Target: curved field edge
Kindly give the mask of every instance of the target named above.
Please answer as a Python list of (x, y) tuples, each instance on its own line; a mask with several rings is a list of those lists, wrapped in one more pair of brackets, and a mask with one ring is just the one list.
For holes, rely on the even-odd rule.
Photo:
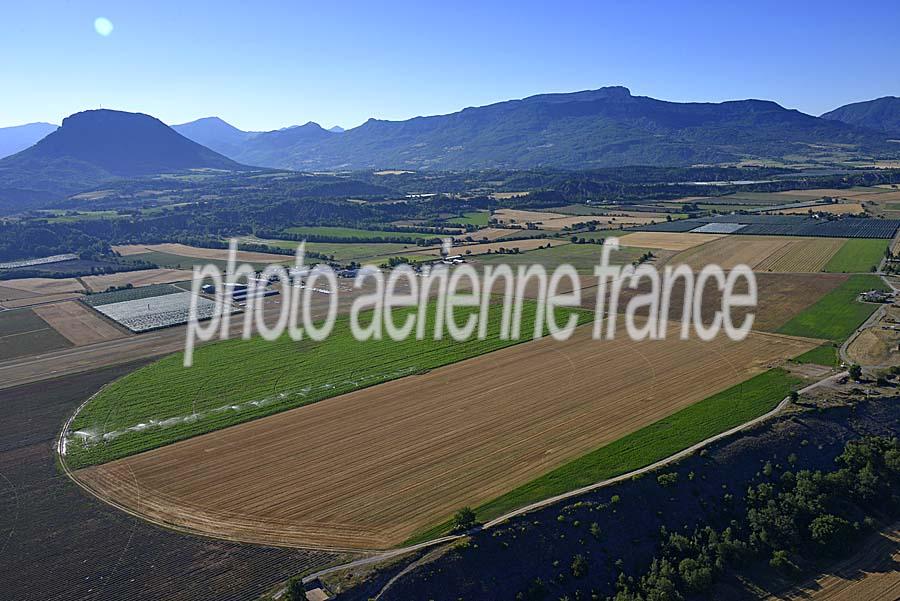
[[(230, 340), (203, 345), (195, 351), (193, 368), (182, 367), (183, 353), (175, 353), (109, 384), (83, 406), (73, 418), (68, 429), (65, 461), (72, 470), (112, 461), (200, 435), (403, 377), (443, 366), (531, 340), (538, 303), (530, 301), (523, 302), (520, 339), (500, 339), (501, 304), (490, 305), (486, 338), (456, 342), (446, 336), (438, 341), (431, 337), (394, 341), (389, 338), (358, 343), (351, 334), (348, 317), (338, 318), (331, 336), (320, 342), (308, 340), (294, 341), (286, 335), (271, 343), (257, 336), (248, 340)], [(580, 324), (589, 322), (593, 312), (574, 308)], [(426, 323), (433, 327), (436, 303), (429, 304)], [(109, 438), (87, 444), (72, 435)], [(402, 323), (402, 312), (396, 314), (395, 323)]]
[(795, 316), (776, 331), (782, 334), (841, 342), (848, 338), (880, 305), (858, 302), (857, 298), (861, 292), (874, 289), (889, 290), (879, 276), (866, 274), (856, 274), (850, 276), (844, 283), (821, 298), (811, 306)]
[[(521, 507), (639, 469), (673, 455), (702, 441), (766, 414), (794, 390), (800, 388), (802, 380), (780, 368), (775, 368), (709, 397), (553, 470), (475, 509), (479, 521), (486, 522)], [(452, 518), (412, 535), (403, 546), (418, 544), (448, 533), (453, 527)]]

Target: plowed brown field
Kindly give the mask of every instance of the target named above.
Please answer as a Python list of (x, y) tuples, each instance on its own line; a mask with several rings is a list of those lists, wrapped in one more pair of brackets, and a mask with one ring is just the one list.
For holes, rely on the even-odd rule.
[(100, 496), (152, 521), (218, 537), (269, 544), (347, 548), (385, 548), (398, 544), (420, 529), (440, 521), (464, 505), (477, 506), (573, 459), (816, 346), (819, 342), (756, 332), (741, 343), (721, 338), (709, 343), (671, 338), (665, 341), (634, 343), (622, 333), (613, 341), (592, 341), (588, 325), (564, 343), (543, 339), (313, 404), (76, 473), (78, 479)]

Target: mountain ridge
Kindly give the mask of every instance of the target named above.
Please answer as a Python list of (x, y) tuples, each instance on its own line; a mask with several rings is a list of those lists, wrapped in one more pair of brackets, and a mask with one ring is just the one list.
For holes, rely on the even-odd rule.
[(26, 209), (30, 203), (63, 196), (94, 186), (106, 180), (123, 177), (139, 177), (169, 173), (186, 172), (193, 169), (244, 170), (248, 168), (183, 136), (150, 115), (103, 109), (78, 112), (65, 118), (59, 128), (26, 149), (0, 160), (0, 208), (22, 203), (18, 208)]
[(879, 98), (845, 105), (821, 115), (822, 119), (834, 120), (857, 126), (885, 132), (900, 137), (900, 97), (892, 96), (886, 96)]
[(44, 122), (35, 122), (26, 124), (8, 127), (0, 128), (0, 159), (17, 153), (31, 146), (57, 129), (57, 125)]
[(745, 160), (780, 161), (787, 157), (812, 152), (812, 148), (848, 149), (870, 155), (896, 151), (879, 132), (805, 114), (768, 100), (752, 99), (718, 102), (675, 103), (644, 96), (633, 96), (626, 86), (613, 86), (576, 92), (541, 94), (472, 107), (441, 115), (426, 115), (398, 121), (370, 118), (361, 125), (338, 134), (310, 122), (303, 126), (256, 134), (225, 154), (238, 161), (267, 167), (306, 170), (348, 170), (398, 167), (435, 170), (550, 167), (583, 168), (647, 165), (685, 166), (695, 164), (736, 163)]

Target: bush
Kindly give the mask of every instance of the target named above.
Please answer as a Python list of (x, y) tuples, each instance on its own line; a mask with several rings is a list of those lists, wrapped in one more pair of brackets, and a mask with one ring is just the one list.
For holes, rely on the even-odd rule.
[(832, 553), (837, 555), (851, 539), (853, 533), (853, 529), (850, 523), (846, 520), (832, 514), (824, 514), (813, 519), (809, 527), (810, 533), (812, 540), (828, 549)]
[(661, 474), (657, 477), (657, 481), (660, 486), (664, 487), (668, 487), (673, 486), (677, 483), (678, 479), (678, 474), (676, 471), (671, 473)]
[(473, 528), (476, 524), (476, 515), (474, 510), (470, 507), (466, 506), (457, 511), (453, 518), (454, 525), (454, 529), (458, 531), (467, 531)]
[(580, 554), (574, 556), (571, 566), (571, 572), (574, 578), (579, 578), (586, 576), (588, 571), (588, 563), (584, 556)]

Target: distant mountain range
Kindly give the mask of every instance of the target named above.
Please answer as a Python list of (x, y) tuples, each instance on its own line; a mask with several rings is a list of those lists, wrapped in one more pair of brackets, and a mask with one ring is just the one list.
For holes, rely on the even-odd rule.
[(361, 126), (344, 131), (337, 127), (327, 130), (312, 122), (269, 132), (246, 132), (214, 116), (170, 127), (148, 115), (107, 110), (84, 111), (67, 118), (58, 130), (48, 123), (0, 129), (0, 148), (17, 148), (39, 140), (33, 146), (0, 160), (0, 205), (32, 206), (95, 186), (103, 180), (202, 169), (243, 170), (246, 165), (312, 171), (399, 168), (422, 170), (555, 167), (575, 169), (639, 165), (662, 166), (709, 165), (754, 160), (786, 162), (812, 157), (837, 163), (836, 157), (899, 157), (897, 138), (900, 98), (885, 98), (846, 106), (819, 117), (784, 108), (771, 101), (745, 100), (716, 103), (676, 103), (632, 95), (626, 87), (609, 87), (581, 92), (542, 95), (466, 109), (455, 113), (396, 121), (370, 119)]
[(822, 115), (824, 119), (834, 120), (853, 125), (889, 133), (900, 137), (900, 98), (892, 96), (886, 96), (878, 99), (846, 105)]
[(0, 159), (21, 151), (31, 146), (41, 139), (56, 130), (58, 126), (48, 123), (37, 122), (24, 125), (10, 127), (0, 128)]
[(177, 132), (183, 136), (226, 156), (233, 156), (240, 153), (245, 143), (259, 132), (245, 132), (231, 125), (217, 117), (206, 117), (187, 123), (170, 126)]
[(231, 131), (226, 123), (216, 124), (217, 135), (195, 135), (191, 130), (202, 121), (176, 127), (184, 134), (245, 164), (304, 170), (350, 170), (392, 167), (418, 169), (520, 168), (542, 166), (581, 168), (633, 165), (664, 165), (675, 166), (736, 162), (747, 159), (774, 160), (830, 149), (875, 155), (900, 151), (883, 133), (786, 109), (769, 101), (747, 100), (718, 103), (676, 103), (632, 95), (626, 87), (609, 87), (591, 91), (542, 95), (467, 109), (452, 114), (393, 121), (370, 119), (365, 124), (338, 134), (311, 122), (303, 126), (262, 133)]
[(105, 110), (92, 110), (75, 114), (65, 119), (60, 127), (27, 149), (0, 160), (0, 208), (14, 203), (19, 209), (37, 205), (50, 199), (96, 186), (105, 180), (120, 177), (131, 177), (183, 172), (192, 169), (242, 170), (246, 167), (179, 134), (155, 118), (144, 114)]

